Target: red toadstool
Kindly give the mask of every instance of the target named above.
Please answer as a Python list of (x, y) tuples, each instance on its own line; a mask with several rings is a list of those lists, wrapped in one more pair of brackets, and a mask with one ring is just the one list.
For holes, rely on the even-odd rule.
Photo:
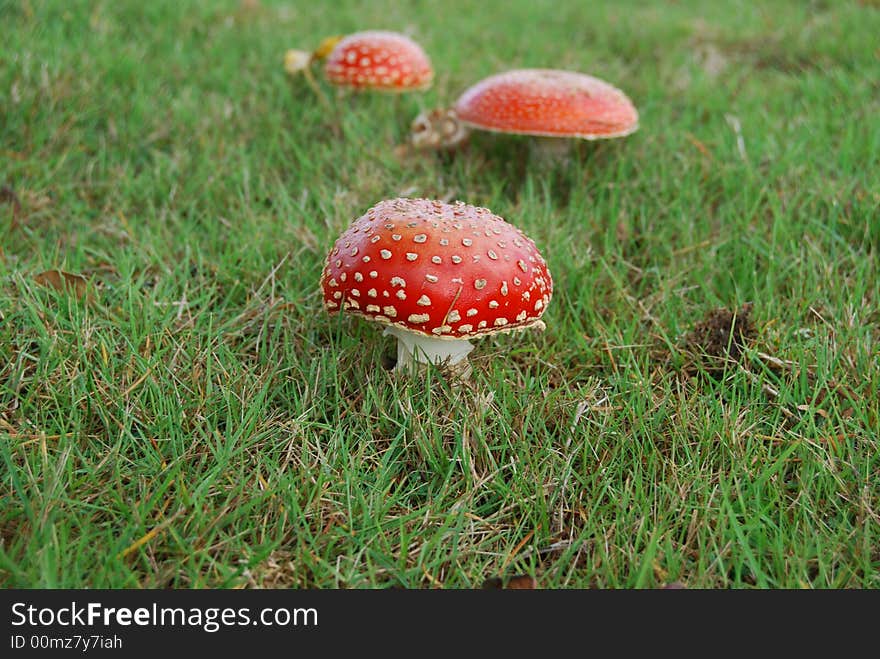
[(368, 210), (339, 237), (328, 255), (321, 279), (324, 305), (329, 313), (345, 311), (385, 325), (385, 332), (398, 338), (398, 371), (414, 362), (453, 365), (466, 372), (466, 357), (473, 348), (469, 340), (502, 332), (544, 326), (541, 318), (552, 296), (552, 279), (546, 264), (531, 238), (490, 211), (460, 202), (449, 204), (433, 200), (399, 198), (380, 202)]
[(339, 41), (327, 56), (324, 68), (327, 79), (334, 85), (358, 89), (369, 89), (393, 92), (402, 92), (425, 89), (431, 86), (434, 74), (430, 60), (421, 47), (410, 38), (395, 32), (374, 30), (355, 33), (347, 36)]
[(337, 86), (362, 90), (369, 89), (392, 92), (402, 92), (426, 89), (432, 85), (434, 73), (430, 60), (422, 48), (410, 38), (396, 32), (376, 30), (355, 33), (342, 37), (331, 37), (324, 40), (315, 51), (288, 50), (284, 56), (285, 70), (290, 74), (306, 73), (309, 77), (309, 67), (314, 61), (325, 60), (324, 69), (328, 81)]
[(627, 136), (637, 130), (639, 117), (636, 109), (628, 97), (620, 90), (603, 80), (578, 72), (549, 69), (518, 69), (490, 76), (469, 88), (459, 97), (452, 110), (435, 110), (418, 116), (412, 125), (411, 144), (416, 149), (451, 148), (461, 143), (472, 129), (536, 136), (541, 144), (553, 150), (568, 143), (558, 138), (575, 138), (593, 140)]

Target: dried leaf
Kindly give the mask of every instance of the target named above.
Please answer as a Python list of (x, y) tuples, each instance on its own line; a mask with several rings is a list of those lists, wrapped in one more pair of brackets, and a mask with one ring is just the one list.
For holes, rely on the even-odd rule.
[(48, 270), (34, 276), (33, 280), (37, 284), (44, 287), (52, 288), (59, 291), (72, 293), (76, 298), (81, 299), (87, 294), (88, 281), (84, 275), (66, 272), (59, 270)]

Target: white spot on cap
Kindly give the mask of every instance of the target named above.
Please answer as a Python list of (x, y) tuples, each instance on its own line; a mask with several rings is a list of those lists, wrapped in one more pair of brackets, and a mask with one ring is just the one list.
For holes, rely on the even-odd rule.
[(441, 246), (446, 246), (449, 244), (449, 240), (446, 238), (441, 238), (439, 242)]
[(430, 274), (426, 274), (425, 277), (426, 280), (432, 283), (436, 283), (440, 280), (437, 276)]
[(377, 235), (374, 235), (370, 240), (371, 243), (375, 243), (381, 240), (381, 236)]
[(379, 313), (381, 309), (378, 305), (376, 305), (368, 304), (366, 307), (366, 311), (372, 313)]
[(380, 251), (380, 254), (381, 258), (387, 260), (391, 258), (392, 254), (389, 250), (384, 249)]
[(362, 261), (365, 263), (367, 263), (371, 261), (371, 257), (367, 255), (366, 255), (362, 257)]
[(496, 252), (495, 251), (490, 249), (487, 253), (490, 259), (495, 260), (497, 260), (498, 256)]
[(436, 256), (436, 255), (432, 257), (431, 260), (434, 264), (440, 264), (442, 263), (442, 259), (440, 256)]
[(378, 272), (374, 270), (373, 270), (369, 272), (369, 276), (374, 279), (378, 277)]
[(534, 305), (534, 309), (537, 311), (544, 307), (544, 303), (542, 299), (537, 299)]
[(480, 328), (478, 329), (485, 328), (487, 325), (487, 321), (483, 320), (481, 322), (480, 320), (477, 327)]
[(514, 277), (513, 280), (514, 285), (517, 286), (521, 285), (522, 282), (521, 281), (518, 277)]
[(451, 310), (447, 316), (447, 320), (450, 322), (458, 322), (461, 318), (460, 313), (456, 310)]
[(395, 241), (400, 241), (402, 237), (401, 235), (397, 234), (392, 234), (392, 240)]
[(353, 308), (358, 309), (360, 308), (359, 304), (356, 300), (349, 298), (347, 302), (347, 304)]
[(522, 298), (527, 301), (530, 300), (530, 293), (529, 291), (526, 291), (522, 293)]
[(360, 293), (359, 289), (353, 288), (350, 290), (350, 294), (356, 297), (360, 297)]
[(490, 300), (488, 304), (489, 308), (494, 309), (499, 308), (499, 306), (500, 306), (498, 302), (494, 300)]
[(414, 236), (413, 237), (413, 241), (417, 243), (425, 243), (427, 239), (427, 235), (425, 234), (418, 234)]
[(500, 289), (501, 295), (505, 296), (508, 295), (508, 285), (506, 281), (503, 281)]
[(430, 300), (426, 295), (422, 295), (417, 301), (416, 304), (420, 306), (428, 306), (432, 305)]
[(466, 316), (470, 317), (474, 316), (478, 314), (478, 310), (475, 308), (469, 308), (466, 312)]
[(499, 317), (495, 319), (494, 324), (496, 326), (502, 326), (508, 324), (508, 320), (503, 317)]
[(418, 254), (409, 252), (407, 253), (406, 254), (406, 259), (409, 261), (414, 261), (418, 258)]
[(449, 258), (451, 258), (452, 262), (456, 264), (460, 264), (462, 262), (462, 258), (457, 255), (453, 255)]
[(518, 268), (519, 267), (524, 273), (528, 273), (528, 269), (526, 263), (522, 260), (521, 259), (517, 261)]
[(336, 287), (338, 286), (338, 282), (333, 278), (332, 278), (328, 280), (328, 285), (331, 287)]
[(377, 290), (374, 288), (372, 288), (367, 291), (367, 296), (374, 298), (378, 296)]
[(444, 325), (431, 329), (432, 333), (439, 335), (441, 334), (448, 333), (452, 331), (452, 327), (448, 325)]
[(463, 324), (459, 326), (458, 331), (462, 333), (469, 333), (473, 330), (473, 326), (470, 324)]
[(485, 279), (477, 279), (474, 283), (474, 287), (478, 290), (482, 289), (486, 286), (487, 282)]
[(401, 289), (396, 292), (396, 297), (402, 300), (405, 300), (407, 296), (404, 290)]
[(516, 321), (519, 322), (524, 321), (527, 316), (526, 310), (522, 310), (516, 317)]
[(352, 248), (350, 252), (350, 256), (354, 257), (355, 256), (358, 254), (358, 249), (356, 246)]
[(429, 314), (425, 313), (426, 314), (413, 314), (409, 315), (407, 320), (412, 323), (416, 324), (420, 324), (428, 322), (430, 318)]
[(396, 309), (394, 306), (386, 306), (382, 307), (383, 312), (391, 318), (396, 317), (397, 314)]
[(341, 291), (335, 291), (333, 294), (333, 298), (339, 300), (343, 295)]
[(391, 278), (390, 285), (393, 287), (397, 286), (404, 287), (406, 286), (406, 282), (402, 277), (396, 276)]
[(345, 282), (347, 279), (347, 273), (343, 272), (342, 272), (339, 277), (340, 281)]
[(363, 275), (359, 272), (355, 272), (354, 275), (354, 280), (358, 282), (364, 281), (363, 280)]
[(473, 242), (473, 240), (469, 238), (463, 238), (461, 242), (465, 246), (470, 247), (468, 246), (472, 246)]

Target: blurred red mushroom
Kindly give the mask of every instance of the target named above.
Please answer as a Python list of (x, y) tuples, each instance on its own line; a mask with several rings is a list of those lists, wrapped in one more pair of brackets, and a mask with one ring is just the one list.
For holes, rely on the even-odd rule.
[(451, 110), (435, 110), (421, 115), (412, 123), (411, 144), (415, 150), (453, 148), (465, 140), (472, 129), (504, 133), (535, 136), (543, 147), (555, 150), (569, 146), (565, 138), (595, 140), (627, 136), (638, 129), (639, 114), (630, 99), (620, 90), (603, 80), (578, 72), (548, 69), (519, 69), (491, 76), (468, 88), (458, 99)]
[(375, 30), (354, 33), (343, 37), (332, 37), (324, 40), (315, 51), (288, 50), (285, 55), (285, 70), (292, 75), (303, 73), (320, 96), (310, 72), (311, 63), (325, 59), (324, 70), (327, 81), (338, 87), (362, 90), (375, 90), (389, 92), (403, 92), (427, 89), (432, 84), (434, 73), (430, 60), (421, 47), (411, 39), (397, 32)]
[(356, 89), (368, 89), (392, 92), (402, 92), (426, 89), (432, 85), (434, 73), (429, 58), (418, 44), (404, 35), (387, 31), (366, 31), (350, 35), (339, 41), (327, 56), (324, 68), (327, 79), (334, 85)]
[(327, 258), (321, 281), (325, 309), (331, 313), (345, 311), (385, 325), (385, 332), (398, 338), (396, 370), (401, 370), (413, 363), (431, 363), (453, 367), (464, 376), (469, 370), (466, 359), (473, 347), (470, 339), (531, 327), (543, 328), (542, 316), (552, 296), (552, 279), (546, 264), (533, 242), (520, 230), (485, 209), (458, 202), (450, 204), (432, 200), (399, 198), (380, 202), (358, 219), (339, 237)]

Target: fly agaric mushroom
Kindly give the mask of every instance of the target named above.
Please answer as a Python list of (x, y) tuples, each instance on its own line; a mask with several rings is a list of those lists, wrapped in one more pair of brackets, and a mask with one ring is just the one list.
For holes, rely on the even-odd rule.
[(411, 145), (417, 149), (454, 148), (466, 139), (471, 129), (536, 136), (539, 147), (554, 151), (568, 146), (568, 141), (558, 138), (575, 138), (593, 140), (627, 136), (638, 129), (638, 113), (631, 101), (621, 90), (598, 78), (577, 72), (548, 69), (520, 69), (493, 75), (468, 88), (458, 99), (451, 110), (436, 110), (420, 115), (412, 124)]
[(531, 238), (487, 209), (458, 202), (450, 204), (432, 200), (401, 198), (379, 202), (357, 220), (337, 239), (327, 258), (321, 281), (325, 309), (332, 314), (342, 310), (385, 325), (385, 333), (397, 337), (397, 371), (413, 363), (431, 363), (452, 366), (467, 374), (467, 354), (474, 348), (469, 340), (530, 327), (544, 328), (541, 318), (551, 298), (553, 284), (547, 265)]
[(429, 58), (418, 44), (404, 35), (395, 32), (374, 30), (355, 33), (342, 38), (327, 55), (324, 69), (327, 78), (333, 85), (358, 89), (371, 89), (392, 92), (402, 92), (425, 89), (431, 86), (434, 73)]
[(292, 75), (302, 74), (325, 108), (332, 111), (332, 106), (313, 77), (310, 68), (314, 61), (325, 60), (325, 74), (329, 82), (341, 88), (395, 92), (406, 92), (426, 89), (431, 86), (434, 75), (430, 60), (420, 46), (404, 35), (395, 32), (374, 30), (355, 33), (344, 37), (328, 37), (311, 53), (299, 50), (287, 50), (284, 60), (285, 70)]

